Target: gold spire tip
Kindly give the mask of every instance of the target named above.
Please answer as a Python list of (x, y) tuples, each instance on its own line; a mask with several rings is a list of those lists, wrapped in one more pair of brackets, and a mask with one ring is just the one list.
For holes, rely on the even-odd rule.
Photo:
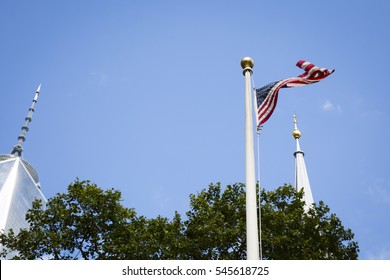
[(296, 115), (294, 114), (293, 118), (294, 122), (294, 131), (292, 133), (293, 138), (295, 139), (299, 139), (301, 136), (301, 132), (298, 130), (297, 125), (296, 119)]

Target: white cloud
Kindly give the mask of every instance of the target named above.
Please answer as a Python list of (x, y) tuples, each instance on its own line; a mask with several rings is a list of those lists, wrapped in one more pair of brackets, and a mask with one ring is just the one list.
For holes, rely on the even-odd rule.
[(334, 105), (331, 101), (327, 100), (326, 100), (324, 104), (321, 107), (322, 110), (325, 111), (332, 111), (337, 110), (339, 113), (341, 110), (341, 106), (339, 105)]
[(327, 100), (322, 106), (322, 110), (325, 111), (330, 111), (334, 109), (334, 106), (331, 102)]
[(387, 246), (380, 248), (379, 250), (373, 251), (371, 250), (367, 252), (367, 258), (370, 260), (390, 260), (390, 250)]

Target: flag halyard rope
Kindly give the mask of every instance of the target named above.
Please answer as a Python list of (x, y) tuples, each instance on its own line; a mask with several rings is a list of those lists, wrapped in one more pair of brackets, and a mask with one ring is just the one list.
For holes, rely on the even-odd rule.
[[(262, 129), (263, 125), (259, 126), (256, 125), (257, 129), (256, 128), (257, 140), (257, 172), (258, 192), (258, 197), (259, 227), (259, 255), (261, 261), (262, 259), (262, 241), (261, 210), (261, 198), (260, 177), (260, 136)], [(254, 109), (256, 113), (257, 110), (256, 93), (256, 89), (254, 81), (253, 76), (251, 76), (254, 95)], [(257, 113), (254, 115), (257, 116)], [(257, 125), (257, 120), (256, 123)]]

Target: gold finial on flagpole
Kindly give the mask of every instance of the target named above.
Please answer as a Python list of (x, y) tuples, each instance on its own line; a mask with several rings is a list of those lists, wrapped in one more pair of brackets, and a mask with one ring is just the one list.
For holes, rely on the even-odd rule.
[(254, 62), (252, 58), (248, 57), (244, 57), (241, 61), (241, 66), (243, 69), (243, 75), (244, 73), (244, 76), (246, 71), (250, 71), (252, 74), (252, 69), (254, 66)]

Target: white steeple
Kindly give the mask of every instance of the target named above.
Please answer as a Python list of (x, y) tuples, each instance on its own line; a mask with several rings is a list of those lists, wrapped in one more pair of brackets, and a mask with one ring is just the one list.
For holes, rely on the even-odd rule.
[(305, 207), (304, 208), (306, 212), (308, 211), (311, 206), (314, 202), (312, 194), (309, 180), (304, 159), (304, 152), (300, 149), (299, 139), (301, 136), (301, 134), (297, 127), (296, 117), (294, 114), (294, 130), (292, 134), (293, 137), (296, 141), (296, 152), (294, 153), (295, 159), (295, 182), (294, 186), (297, 191), (304, 189), (304, 195), (303, 199), (305, 203)]

